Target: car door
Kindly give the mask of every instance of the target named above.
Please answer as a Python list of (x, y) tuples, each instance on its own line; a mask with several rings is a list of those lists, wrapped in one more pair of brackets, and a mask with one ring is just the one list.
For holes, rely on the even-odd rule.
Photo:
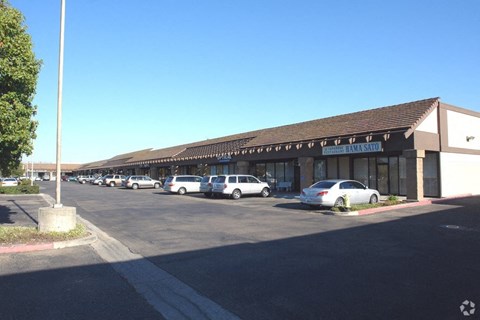
[(355, 203), (359, 204), (360, 203), (369, 203), (370, 199), (370, 194), (369, 192), (364, 185), (356, 181), (351, 181), (352, 186), (355, 188)]
[(348, 195), (349, 199), (349, 200), (351, 204), (358, 203), (357, 201), (358, 196), (354, 187), (351, 182), (352, 181), (343, 181), (345, 182), (341, 182), (339, 186), (340, 192), (340, 196)]
[(258, 179), (252, 176), (249, 176), (247, 177), (249, 186), (250, 193), (252, 193), (256, 194), (261, 193), (263, 186)]
[(249, 194), (251, 193), (251, 189), (250, 185), (248, 181), (248, 177), (246, 176), (242, 176), (242, 175), (237, 177), (238, 181), (238, 188), (241, 190), (242, 194)]
[(139, 178), (139, 183), (142, 187), (147, 188), (153, 187), (153, 181), (150, 177), (144, 176), (140, 177)]

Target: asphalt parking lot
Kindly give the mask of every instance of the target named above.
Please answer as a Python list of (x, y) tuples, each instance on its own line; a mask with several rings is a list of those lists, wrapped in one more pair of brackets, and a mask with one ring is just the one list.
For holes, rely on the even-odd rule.
[[(236, 201), (225, 199), (207, 199), (200, 195), (177, 196), (156, 190), (131, 190), (66, 183), (62, 183), (62, 203), (77, 207), (77, 213), (154, 264), (243, 319), (285, 319), (394, 318), (457, 319), (463, 317), (459, 308), (464, 300), (480, 302), (480, 246), (480, 197), (452, 200), (444, 203), (391, 211), (376, 215), (357, 217), (339, 217), (304, 208), (293, 198), (243, 198)], [(53, 195), (54, 183), (42, 183), (42, 192)]]

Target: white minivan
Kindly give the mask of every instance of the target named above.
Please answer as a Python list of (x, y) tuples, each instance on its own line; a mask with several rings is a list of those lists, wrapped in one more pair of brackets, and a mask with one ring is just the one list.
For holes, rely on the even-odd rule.
[(261, 195), (262, 197), (266, 197), (270, 196), (271, 190), (268, 184), (251, 175), (221, 175), (216, 178), (213, 184), (212, 192), (214, 196), (218, 196), (227, 195), (234, 199), (238, 199), (242, 197), (242, 195), (253, 194)]
[(200, 192), (200, 184), (203, 177), (192, 175), (177, 175), (175, 176), (169, 176), (166, 180), (164, 184), (164, 190), (172, 193), (176, 193), (182, 195), (188, 193)]

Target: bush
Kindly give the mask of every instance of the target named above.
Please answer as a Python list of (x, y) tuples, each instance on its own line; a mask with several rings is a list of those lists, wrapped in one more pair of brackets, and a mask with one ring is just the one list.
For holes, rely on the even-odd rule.
[(18, 186), (11, 187), (13, 186), (5, 187), (0, 187), (0, 194), (39, 194), (39, 186), (35, 184), (33, 186), (29, 185), (31, 184), (30, 180), (26, 179), (28, 180), (22, 180)]

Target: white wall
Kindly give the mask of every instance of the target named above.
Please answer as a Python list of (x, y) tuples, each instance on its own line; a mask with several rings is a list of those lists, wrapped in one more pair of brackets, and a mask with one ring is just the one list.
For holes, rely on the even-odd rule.
[(416, 131), (421, 131), (433, 133), (437, 134), (438, 132), (438, 120), (437, 109), (435, 109), (427, 116), (425, 120), (422, 121), (416, 129)]
[(447, 153), (444, 152), (440, 153), (441, 197), (466, 194), (480, 194), (480, 155), (473, 155), (453, 153)]
[[(471, 149), (474, 150), (480, 150), (480, 118), (472, 116), (449, 110), (447, 110), (448, 136), (448, 146), (450, 147)], [(467, 142), (466, 136), (472, 136), (476, 138)]]

